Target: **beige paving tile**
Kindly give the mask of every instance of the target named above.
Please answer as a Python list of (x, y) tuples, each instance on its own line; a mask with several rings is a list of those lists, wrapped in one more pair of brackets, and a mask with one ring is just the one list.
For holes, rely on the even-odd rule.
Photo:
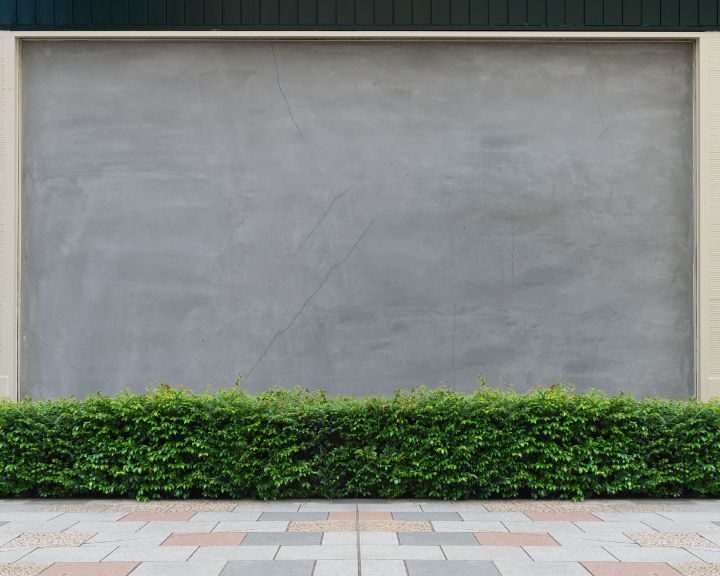
[(541, 512), (543, 511), (548, 512), (552, 510), (542, 501), (528, 500), (502, 500), (498, 501), (488, 500), (481, 503), (489, 512), (524, 512), (528, 511)]
[(65, 546), (69, 547), (74, 546), (79, 546), (87, 541), (95, 535), (95, 533), (79, 532), (59, 532), (53, 533), (32, 532), (25, 533), (10, 541), (4, 544), (1, 548), (39, 548)]
[(16, 563), (12, 564), (0, 564), (0, 576), (36, 576), (44, 570), (48, 568), (49, 564), (19, 564)]
[(588, 501), (582, 502), (554, 501), (556, 502), (545, 502), (545, 504), (550, 511), (555, 512), (611, 512), (615, 511), (615, 507), (611, 504)]
[(109, 505), (105, 504), (57, 504), (45, 507), (42, 511), (51, 512), (61, 512), (65, 513), (74, 512), (91, 512), (95, 513), (108, 511)]
[(355, 522), (351, 521), (294, 521), (289, 524), (288, 532), (350, 532), (358, 530)]
[(684, 564), (673, 564), (672, 567), (684, 576), (720, 576), (720, 564), (690, 563)]
[(172, 512), (232, 512), (238, 505), (238, 501), (229, 501), (191, 500), (176, 502), (169, 511)]
[(672, 533), (645, 532), (641, 533), (626, 533), (627, 536), (635, 542), (643, 546), (675, 547), (682, 548), (719, 548), (716, 544), (704, 538), (696, 533)]
[(106, 511), (111, 512), (168, 512), (177, 503), (173, 502), (162, 501), (146, 502), (139, 502), (129, 501), (127, 502), (121, 502), (108, 505)]
[(424, 521), (375, 521), (370, 520), (359, 522), (359, 529), (362, 533), (364, 531), (373, 532), (432, 532), (432, 526), (430, 522)]

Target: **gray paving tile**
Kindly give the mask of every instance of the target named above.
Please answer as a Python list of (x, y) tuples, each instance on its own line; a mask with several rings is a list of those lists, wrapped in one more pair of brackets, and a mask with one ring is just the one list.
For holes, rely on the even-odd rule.
[(0, 526), (1, 526), (8, 523), (9, 522), (4, 521), (0, 521)]
[(243, 546), (274, 545), (290, 546), (307, 545), (317, 545), (321, 544), (322, 538), (322, 533), (302, 532), (256, 532), (252, 533), (248, 533), (242, 543)]
[(432, 521), (458, 521), (462, 520), (461, 516), (456, 512), (392, 512), (394, 520)]
[(311, 576), (315, 562), (311, 560), (294, 560), (292, 561), (258, 561), (254, 562), (236, 561), (228, 561), (221, 573), (221, 576)]
[(443, 533), (437, 532), (429, 533), (398, 533), (400, 545), (418, 546), (437, 545), (476, 546), (480, 545), (472, 533), (452, 532), (447, 532)]
[(201, 565), (193, 562), (143, 562), (136, 568), (132, 572), (133, 576), (200, 576), (218, 576), (225, 565), (225, 561), (220, 561), (204, 560)]
[(433, 561), (409, 560), (406, 563), (409, 576), (499, 576), (500, 574), (493, 562), (487, 561)]
[(260, 516), (259, 521), (290, 521), (313, 520), (325, 520), (328, 516), (328, 512), (284, 512), (263, 512)]
[(494, 562), (502, 576), (589, 576), (590, 573), (577, 562), (532, 562), (510, 561), (503, 560)]
[(364, 560), (362, 562), (362, 576), (407, 576), (404, 560)]

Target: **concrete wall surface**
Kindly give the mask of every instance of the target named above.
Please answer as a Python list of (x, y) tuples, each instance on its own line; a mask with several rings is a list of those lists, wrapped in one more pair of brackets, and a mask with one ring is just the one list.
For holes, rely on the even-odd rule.
[(693, 46), (682, 43), (444, 43), (78, 42), (29, 42), (23, 48), (23, 108), (21, 394), (40, 398), (144, 388), (159, 380), (200, 390), (229, 386), (240, 373), (248, 390), (258, 391), (274, 385), (320, 387), (342, 394), (390, 393), (394, 388), (442, 384), (472, 392), (480, 374), (493, 386), (530, 387), (559, 380), (587, 388), (686, 398), (693, 389), (693, 301)]

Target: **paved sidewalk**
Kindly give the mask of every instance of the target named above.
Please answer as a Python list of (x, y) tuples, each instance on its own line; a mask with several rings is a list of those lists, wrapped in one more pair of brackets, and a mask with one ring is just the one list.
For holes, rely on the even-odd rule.
[(419, 576), (623, 576), (720, 575), (720, 500), (596, 500), (579, 503), (551, 501), (494, 501), (450, 502), (426, 501), (165, 501), (146, 503), (122, 500), (0, 500), (0, 575), (87, 576)]

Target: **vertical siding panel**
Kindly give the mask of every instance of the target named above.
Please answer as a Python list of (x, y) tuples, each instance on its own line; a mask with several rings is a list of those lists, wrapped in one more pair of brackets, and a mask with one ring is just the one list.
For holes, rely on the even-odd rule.
[(374, 7), (374, 24), (382, 26), (388, 26), (393, 24), (393, 2), (390, 0), (375, 0)]
[(412, 24), (412, 0), (394, 0), (394, 12), (393, 21), (395, 25), (408, 25)]
[(660, 24), (660, 0), (642, 0), (642, 24), (645, 26), (655, 26)]
[(603, 23), (610, 26), (621, 26), (623, 22), (622, 0), (604, 0)]
[(565, 23), (565, 0), (547, 0), (547, 24), (550, 26), (563, 26)]
[(642, 24), (642, 0), (624, 0), (623, 5), (623, 24), (627, 26), (638, 26)]
[[(136, 26), (141, 27), (147, 25), (147, 0), (129, 0), (129, 24), (132, 26)], [(84, 0), (73, 0), (73, 6), (76, 6), (80, 2), (86, 1)]]
[(451, 25), (468, 25), (470, 22), (470, 0), (451, 0)]
[[(92, 16), (92, 23), (95, 25), (105, 26), (110, 24), (110, 0), (92, 0), (91, 6)], [(164, 6), (164, 0), (163, 1)]]
[(488, 25), (488, 10), (489, 12), (488, 0), (470, 0), (470, 25)]
[(569, 26), (583, 26), (585, 18), (584, 11), (584, 0), (566, 0), (566, 24)]
[(526, 25), (528, 19), (527, 10), (527, 0), (509, 0), (508, 5), (508, 20), (510, 25)]
[(185, 0), (185, 24), (192, 26), (202, 26), (204, 21), (204, 4), (203, 0)]
[(259, 0), (242, 0), (242, 22), (244, 26), (256, 26), (260, 20), (260, 9)]
[(296, 26), (298, 22), (298, 5), (297, 0), (279, 0), (279, 12), (278, 21), (281, 26)]
[(336, 22), (336, 7), (335, 0), (317, 0), (318, 18), (318, 25), (334, 25)]
[(585, 0), (585, 25), (592, 26), (601, 26), (603, 23), (603, 4), (602, 0)]
[(661, 0), (661, 5), (660, 9), (661, 13), (661, 17), (660, 24), (666, 26), (675, 26), (679, 25), (679, 0)]
[(279, 20), (279, 0), (260, 0), (260, 23), (266, 25), (277, 25)]
[[(35, 0), (25, 0), (27, 1), (18, 0), (17, 11), (17, 23), (22, 26), (31, 26), (35, 24)], [(85, 19), (82, 23), (90, 23), (90, 15), (91, 13), (89, 5), (89, 0), (85, 0), (88, 4)]]
[(355, 22), (355, 0), (337, 0), (337, 25), (353, 25)]
[[(36, 0), (36, 25), (42, 27), (51, 27), (54, 23), (54, 11), (53, 0)], [(3, 0), (6, 1), (13, 1), (11, 0)], [(109, 15), (108, 17), (108, 24), (109, 22)]]
[(432, 19), (431, 12), (431, 0), (413, 0), (412, 9), (412, 21), (414, 25), (423, 26), (429, 25)]
[(534, 26), (545, 26), (547, 22), (547, 0), (529, 0), (528, 3), (528, 17), (527, 15), (528, 24)]
[(699, 0), (699, 24), (702, 26), (712, 26), (717, 25), (717, 0)]
[(166, 25), (166, 0), (148, 0), (147, 17), (147, 21), (148, 25)]
[(450, 0), (432, 0), (432, 24), (435, 26), (448, 26), (451, 22), (451, 4)]
[(110, 0), (110, 19), (112, 24), (115, 25), (124, 26), (128, 24), (129, 20), (129, 9), (128, 0)]
[[(241, 0), (223, 0), (222, 5), (222, 24), (229, 26), (238, 26), (242, 24), (242, 4)], [(170, 16), (170, 0), (168, 0), (168, 24), (172, 24)], [(172, 0), (179, 4), (183, 0)]]
[(317, 24), (317, 4), (316, 0), (299, 0), (298, 5), (298, 23), (301, 25), (308, 25), (312, 26)]
[(356, 0), (356, 24), (362, 26), (372, 26), (375, 21), (374, 6), (375, 8), (375, 0)]
[(167, 24), (170, 26), (180, 26), (184, 25), (185, 15), (185, 5), (184, 0), (166, 0), (167, 12)]
[[(66, 27), (70, 25), (72, 21), (72, 0), (56, 0), (54, 4), (54, 17), (55, 25), (61, 27)], [(8, 1), (8, 5), (12, 4), (14, 6), (16, 2)], [(0, 14), (0, 25), (2, 22), (2, 18)]]
[(8, 27), (15, 24), (18, 18), (17, 13), (17, 5), (16, 1), (10, 0), (6, 0), (0, 3), (0, 25)]
[(508, 0), (489, 0), (489, 22), (490, 26), (506, 26), (508, 23)]
[(683, 0), (680, 4), (679, 22), (681, 26), (693, 27), (698, 25), (698, 19), (699, 15), (698, 12), (699, 8), (698, 4), (698, 0)]

